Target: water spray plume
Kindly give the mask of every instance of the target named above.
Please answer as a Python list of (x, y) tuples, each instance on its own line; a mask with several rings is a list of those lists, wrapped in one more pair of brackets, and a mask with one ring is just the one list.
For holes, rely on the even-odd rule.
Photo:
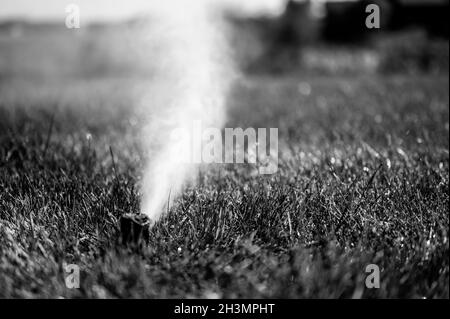
[(234, 72), (227, 43), (227, 34), (225, 25), (220, 12), (212, 0), (181, 1), (158, 2), (152, 13), (152, 46), (158, 50), (149, 53), (149, 58), (156, 62), (156, 73), (148, 92), (141, 102), (146, 115), (146, 124), (143, 131), (143, 149), (148, 153), (142, 181), (142, 190), (141, 212), (154, 221), (158, 219), (168, 204), (177, 198), (186, 182), (195, 176), (197, 166), (193, 164), (184, 164), (190, 160), (181, 158), (191, 153), (180, 151), (189, 147), (195, 147), (203, 142), (194, 140), (194, 136), (190, 136), (191, 145), (185, 145), (186, 138), (175, 140), (169, 137), (173, 131), (182, 128), (190, 128), (197, 123), (201, 123), (202, 127), (223, 127), (225, 119), (225, 108), (226, 98)]

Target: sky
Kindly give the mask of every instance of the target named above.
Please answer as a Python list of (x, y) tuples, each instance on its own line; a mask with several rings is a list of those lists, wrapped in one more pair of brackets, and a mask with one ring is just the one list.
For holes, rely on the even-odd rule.
[[(50, 20), (65, 19), (66, 15), (65, 8), (70, 4), (76, 4), (79, 6), (82, 19), (86, 21), (113, 20), (120, 20), (129, 18), (144, 13), (162, 1), (166, 3), (172, 0), (0, 0), (0, 19), (23, 18), (31, 20)], [(277, 14), (281, 12), (285, 6), (286, 0), (212, 0), (216, 2), (219, 1), (239, 11), (244, 14)], [(187, 2), (196, 0), (184, 0)]]

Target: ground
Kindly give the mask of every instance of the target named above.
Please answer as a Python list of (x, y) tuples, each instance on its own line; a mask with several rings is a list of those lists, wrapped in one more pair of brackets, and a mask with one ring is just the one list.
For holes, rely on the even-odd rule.
[[(449, 214), (449, 85), (448, 72), (423, 74), (354, 72), (277, 75), (245, 75), (236, 84), (229, 98), (227, 127), (279, 127), (280, 158), (278, 174), (264, 176), (256, 174), (257, 169), (248, 165), (213, 165), (201, 167), (197, 185), (190, 185), (151, 230), (149, 246), (139, 253), (118, 245), (118, 220), (122, 214), (139, 210), (139, 182), (142, 174), (143, 154), (139, 142), (140, 116), (132, 108), (134, 92), (147, 88), (142, 78), (105, 73), (99, 76), (51, 78), (55, 60), (63, 70), (74, 60), (54, 59), (51, 55), (36, 63), (40, 46), (31, 47), (30, 41), (17, 38), (14, 45), (0, 41), (0, 50), (11, 50), (10, 60), (29, 55), (23, 59), (51, 74), (37, 76), (7, 61), (0, 69), (0, 297), (187, 298), (193, 297), (220, 298), (311, 298), (368, 298), (372, 297), (449, 298)], [(80, 289), (66, 288), (65, 264), (77, 264), (81, 271)], [(380, 289), (368, 289), (365, 284), (368, 264), (376, 264), (381, 270)]]
[[(444, 76), (422, 76), (318, 77), (313, 78), (283, 77), (276, 78), (250, 77), (236, 87), (230, 101), (228, 127), (280, 127), (280, 169), (276, 175), (260, 176), (246, 165), (203, 167), (199, 175), (199, 184), (190, 186), (151, 231), (149, 247), (139, 254), (117, 246), (118, 219), (123, 212), (138, 211), (139, 199), (140, 155), (135, 137), (137, 122), (129, 110), (125, 80), (103, 79), (51, 85), (28, 81), (3, 83), (1, 88), (0, 173), (0, 297), (288, 297), (448, 297), (449, 268), (448, 257), (448, 185), (449, 181), (448, 140), (448, 78)], [(80, 265), (81, 288), (71, 290), (66, 288), (63, 263)], [(380, 289), (367, 289), (365, 267), (369, 264), (379, 265), (381, 272)], [(309, 90), (300, 89), (309, 84)]]

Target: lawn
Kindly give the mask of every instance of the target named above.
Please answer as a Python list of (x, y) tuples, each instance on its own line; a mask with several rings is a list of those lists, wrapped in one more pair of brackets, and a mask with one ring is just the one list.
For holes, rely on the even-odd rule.
[[(201, 167), (196, 185), (190, 184), (152, 229), (148, 248), (136, 253), (118, 245), (118, 220), (123, 213), (139, 211), (139, 187), (144, 155), (138, 143), (140, 116), (132, 107), (132, 91), (146, 88), (140, 79), (103, 77), (84, 80), (71, 79), (48, 83), (35, 78), (2, 80), (0, 87), (0, 297), (184, 298), (189, 297), (262, 298), (364, 298), (377, 297), (448, 298), (449, 276), (449, 136), (449, 82), (448, 75), (422, 75), (248, 76), (237, 83), (229, 99), (227, 127), (278, 127), (280, 148), (279, 171), (273, 175), (260, 176), (252, 165), (206, 165)], [(81, 270), (81, 289), (66, 289), (64, 263), (78, 265)], [(377, 264), (381, 271), (380, 289), (366, 289), (367, 264)]]

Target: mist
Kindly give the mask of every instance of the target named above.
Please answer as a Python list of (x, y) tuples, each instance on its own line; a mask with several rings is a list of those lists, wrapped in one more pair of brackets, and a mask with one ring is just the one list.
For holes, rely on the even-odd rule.
[(190, 152), (180, 152), (183, 148), (201, 145), (202, 141), (196, 141), (194, 136), (190, 136), (191, 145), (182, 145), (186, 138), (173, 139), (173, 132), (182, 128), (191, 128), (194, 123), (201, 123), (202, 126), (220, 128), (224, 125), (227, 94), (236, 71), (232, 62), (232, 55), (227, 42), (227, 28), (220, 8), (211, 1), (203, 0), (188, 3), (180, 0), (174, 0), (151, 10), (152, 24), (148, 29), (154, 50), (148, 54), (156, 67), (151, 86), (145, 95), (141, 97), (139, 103), (145, 117), (142, 133), (142, 147), (147, 154), (141, 189), (142, 197), (141, 212), (147, 215), (152, 221), (156, 221), (164, 211), (165, 205), (169, 205), (178, 197), (186, 182), (192, 181), (198, 166), (182, 158)]

